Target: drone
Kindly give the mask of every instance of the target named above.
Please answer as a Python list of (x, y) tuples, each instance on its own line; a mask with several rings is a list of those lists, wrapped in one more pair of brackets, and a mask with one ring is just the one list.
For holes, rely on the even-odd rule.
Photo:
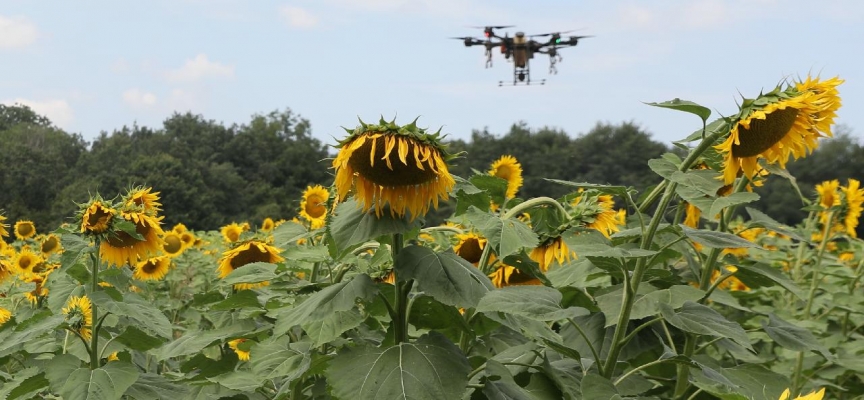
[[(485, 40), (472, 37), (453, 37), (452, 39), (462, 40), (466, 47), (478, 45), (485, 47), (486, 68), (492, 67), (492, 58), (493, 50), (498, 47), (508, 62), (512, 60), (514, 66), (512, 86), (522, 83), (529, 86), (531, 82), (529, 61), (538, 53), (548, 55), (550, 60), (549, 69), (549, 74), (557, 74), (557, 63), (563, 60), (558, 51), (562, 48), (576, 46), (581, 39), (593, 36), (570, 36), (565, 38), (561, 35), (574, 31), (569, 31), (528, 35), (523, 32), (516, 32), (514, 37), (510, 37), (508, 32), (502, 37), (495, 32), (496, 29), (503, 29), (515, 27), (511, 26), (488, 26), (471, 28), (483, 29)], [(538, 81), (541, 85), (545, 84), (545, 78)], [(499, 81), (499, 86), (503, 86), (505, 81)]]

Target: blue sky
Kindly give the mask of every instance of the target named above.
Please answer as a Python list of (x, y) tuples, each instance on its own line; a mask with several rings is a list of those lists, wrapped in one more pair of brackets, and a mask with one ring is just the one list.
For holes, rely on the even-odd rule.
[[(469, 138), (473, 128), (503, 134), (518, 120), (534, 128), (545, 126), (561, 129), (573, 136), (589, 131), (597, 122), (634, 122), (665, 143), (684, 137), (702, 125), (696, 117), (641, 104), (678, 98), (696, 101), (721, 114), (734, 114), (739, 93), (751, 97), (781, 81), (810, 73), (847, 80), (840, 88), (843, 104), (837, 122), (849, 126), (856, 137), (864, 136), (864, 65), (859, 45), (864, 36), (864, 2), (852, 0), (802, 1), (759, 0), (613, 1), (311, 0), (307, 1), (157, 0), (142, 2), (93, 1), (84, 3), (25, 0), (0, 0), (0, 103), (22, 102), (49, 116), (60, 127), (88, 138), (135, 123), (157, 128), (175, 111), (190, 111), (227, 124), (248, 122), (252, 114), (287, 108), (312, 121), (313, 134), (327, 144), (343, 134), (340, 126), (354, 127), (357, 115), (369, 121), (381, 115), (404, 123), (420, 115), (419, 125), (442, 129), (453, 138)], [(564, 51), (558, 74), (549, 76), (546, 56), (532, 60), (533, 79), (548, 78), (546, 86), (498, 87), (497, 82), (512, 78), (512, 66), (497, 54), (492, 69), (485, 69), (482, 48), (467, 48), (449, 36), (482, 35), (466, 25), (512, 24), (528, 34), (578, 29), (574, 34), (596, 36)]]

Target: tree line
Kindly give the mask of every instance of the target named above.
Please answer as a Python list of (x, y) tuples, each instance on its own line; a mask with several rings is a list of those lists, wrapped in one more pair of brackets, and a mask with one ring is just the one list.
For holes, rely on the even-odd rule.
[[(303, 189), (312, 184), (329, 185), (332, 180), (329, 159), (337, 150), (311, 136), (311, 123), (288, 109), (252, 116), (248, 123), (227, 125), (193, 114), (173, 114), (157, 129), (135, 125), (103, 133), (88, 143), (80, 134), (66, 132), (26, 106), (0, 106), (0, 208), (10, 220), (29, 219), (43, 232), (70, 220), (79, 203), (86, 201), (92, 193), (110, 197), (135, 185), (151, 186), (161, 192), (166, 226), (181, 222), (193, 229), (210, 230), (235, 221), (260, 222), (265, 217), (289, 219), (296, 215)], [(642, 192), (660, 180), (647, 166), (647, 161), (674, 149), (653, 139), (636, 124), (627, 122), (619, 124), (599, 123), (588, 132), (574, 137), (561, 130), (545, 127), (533, 129), (523, 123), (515, 123), (505, 134), (495, 134), (486, 129), (473, 131), (469, 140), (448, 140), (449, 150), (466, 154), (454, 161), (450, 172), (461, 177), (488, 170), (491, 163), (506, 153), (518, 158), (524, 171), (524, 185), (519, 194), (523, 198), (542, 196), (558, 197), (570, 189), (542, 178), (631, 186)], [(864, 147), (842, 125), (834, 139), (825, 141), (812, 156), (792, 162), (787, 166), (805, 195), (810, 195), (817, 183), (830, 179), (862, 178), (864, 167)], [(787, 180), (772, 176), (757, 192), (763, 197), (756, 206), (782, 222), (794, 223), (803, 219), (802, 202)], [(453, 207), (445, 204), (436, 215), (443, 216)]]

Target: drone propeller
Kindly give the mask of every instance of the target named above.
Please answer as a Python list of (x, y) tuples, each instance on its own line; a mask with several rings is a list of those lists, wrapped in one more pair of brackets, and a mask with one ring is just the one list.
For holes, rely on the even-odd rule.
[(576, 31), (577, 30), (569, 30), (567, 31), (555, 32), (551, 33), (537, 34), (533, 35), (529, 35), (529, 37), (538, 37), (559, 36), (563, 34), (564, 34)]
[(515, 27), (514, 25), (509, 25), (505, 26), (468, 26), (471, 28), (488, 30), (497, 29), (503, 29)]

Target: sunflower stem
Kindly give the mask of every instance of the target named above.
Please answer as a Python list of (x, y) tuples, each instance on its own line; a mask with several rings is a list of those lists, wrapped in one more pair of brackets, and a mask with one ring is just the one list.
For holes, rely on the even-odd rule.
[[(101, 239), (97, 236), (94, 243), (95, 250), (92, 257), (93, 263), (92, 274), (91, 299), (93, 294), (95, 294), (99, 287), (98, 283), (99, 281), (98, 275), (101, 268), (101, 262), (100, 245)], [(93, 326), (91, 334), (90, 357), (90, 369), (92, 370), (99, 367), (98, 340), (98, 331), (102, 324), (98, 326)], [(98, 315), (96, 303), (91, 301), (91, 321), (98, 321)]]
[(549, 205), (557, 208), (563, 218), (568, 219), (568, 213), (564, 208), (557, 200), (547, 197), (536, 197), (521, 203), (515, 206), (502, 215), (501, 219), (508, 219), (513, 218), (528, 209), (542, 205)]
[[(396, 344), (407, 343), (408, 341), (407, 323), (408, 313), (408, 301), (407, 297), (413, 285), (413, 280), (403, 282), (399, 279), (398, 272), (399, 268), (394, 267), (395, 285), (394, 305), (396, 317), (394, 321), (394, 334)], [(395, 233), (392, 238), (392, 258), (395, 267), (399, 253), (403, 250), (404, 243), (404, 236), (400, 233)]]

